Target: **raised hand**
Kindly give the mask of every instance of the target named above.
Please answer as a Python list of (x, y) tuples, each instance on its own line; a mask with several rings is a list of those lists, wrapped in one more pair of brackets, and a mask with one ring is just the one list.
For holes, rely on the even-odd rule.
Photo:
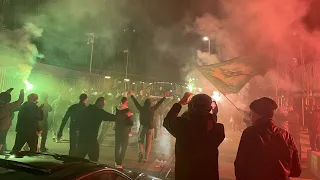
[(190, 101), (193, 95), (191, 92), (186, 92), (179, 102), (179, 104), (184, 105), (188, 104)]

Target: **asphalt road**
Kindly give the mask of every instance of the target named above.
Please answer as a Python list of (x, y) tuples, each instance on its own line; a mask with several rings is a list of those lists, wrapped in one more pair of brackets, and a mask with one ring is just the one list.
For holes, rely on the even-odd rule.
[[(138, 163), (138, 157), (137, 134), (135, 130), (132, 137), (130, 137), (130, 142), (124, 162), (124, 167), (131, 170), (136, 171), (144, 172), (151, 175), (172, 180), (174, 177), (174, 147), (175, 139), (171, 137), (169, 133), (163, 128), (160, 133), (159, 138), (153, 142), (152, 150), (149, 161), (146, 163)], [(234, 132), (226, 132), (227, 137), (220, 147), (219, 169), (221, 180), (235, 180), (233, 164), (241, 134)], [(112, 165), (114, 164), (114, 139), (113, 130), (110, 130), (107, 134), (105, 139), (101, 145), (99, 162), (102, 163)], [(49, 152), (61, 154), (68, 154), (69, 145), (67, 141), (60, 143), (56, 143), (52, 141), (52, 136), (48, 137), (47, 147), (49, 148)], [(303, 153), (302, 152), (303, 159), (303, 171), (302, 178), (297, 178), (293, 180), (312, 180), (312, 179), (306, 168), (306, 153), (308, 146), (307, 135), (302, 135)], [(9, 150), (12, 146), (16, 135), (12, 132), (10, 132), (7, 141)], [(65, 131), (63, 139), (68, 140), (68, 132)]]

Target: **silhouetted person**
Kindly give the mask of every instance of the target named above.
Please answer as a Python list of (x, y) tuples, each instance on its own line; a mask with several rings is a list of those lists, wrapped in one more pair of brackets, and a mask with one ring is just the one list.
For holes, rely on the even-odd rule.
[(41, 136), (41, 138), (40, 151), (45, 152), (49, 149), (47, 148), (46, 147), (46, 142), (48, 134), (49, 127), (48, 122), (48, 118), (49, 112), (52, 112), (52, 108), (48, 102), (48, 94), (44, 93), (40, 96), (40, 99), (42, 99), (41, 104), (43, 104), (44, 105), (42, 111), (43, 109), (43, 120), (39, 122), (41, 131), (42, 131)]
[(309, 131), (310, 141), (310, 146), (312, 151), (316, 151), (320, 152), (320, 108), (318, 105), (315, 110), (313, 114), (314, 114), (313, 118), (311, 122)]
[(17, 123), (16, 128), (16, 132), (17, 132), (14, 146), (12, 151), (17, 152), (21, 150), (25, 143), (27, 143), (30, 148), (30, 151), (35, 152), (37, 151), (38, 139), (38, 132), (40, 131), (39, 122), (39, 121), (43, 120), (43, 112), (42, 110), (43, 106), (42, 104), (39, 108), (37, 105), (38, 101), (38, 96), (39, 95), (31, 93), (33, 94), (28, 95), (27, 99), (28, 101), (23, 104), (20, 109), (18, 115)]
[(276, 126), (273, 121), (274, 112), (278, 107), (275, 101), (265, 97), (254, 101), (250, 104), (252, 125), (244, 130), (240, 142), (235, 162), (235, 175), (237, 180), (289, 180), (289, 177), (299, 177), (301, 173), (301, 168), (299, 158), (299, 154), (293, 138), (288, 132)]
[(69, 154), (71, 156), (75, 156), (78, 154), (77, 153), (78, 133), (79, 129), (77, 122), (77, 118), (78, 118), (81, 112), (85, 108), (88, 101), (88, 96), (85, 94), (81, 94), (79, 97), (79, 103), (71, 105), (68, 109), (62, 120), (57, 137), (59, 142), (63, 134), (63, 130), (69, 119), (70, 118), (71, 119), (69, 129), (70, 127), (69, 134), (70, 141)]
[(90, 105), (83, 110), (80, 114), (79, 118), (77, 119), (77, 123), (79, 123), (79, 134), (78, 153), (79, 157), (84, 158), (88, 155), (90, 160), (92, 161), (96, 161), (97, 162), (99, 158), (99, 150), (98, 135), (99, 129), (102, 121), (115, 121), (116, 116), (112, 114), (107, 112), (103, 109), (106, 103), (106, 101), (104, 97), (99, 97), (96, 101), (94, 105)]
[(129, 140), (129, 135), (131, 132), (131, 127), (134, 125), (133, 120), (133, 115), (130, 111), (128, 107), (128, 100), (125, 96), (121, 99), (121, 103), (118, 108), (117, 106), (116, 112), (116, 116), (115, 137), (115, 155), (116, 167), (118, 168), (122, 168), (122, 164), (124, 157), (125, 156)]
[[(129, 93), (137, 109), (139, 110), (140, 114), (140, 120), (139, 135), (138, 139), (139, 149), (139, 162), (144, 161), (146, 163), (148, 159), (150, 154), (152, 142), (152, 137), (153, 139), (155, 125), (154, 116), (155, 112), (161, 105), (165, 100), (166, 98), (164, 97), (153, 106), (150, 105), (152, 104), (150, 99), (146, 99), (143, 106), (140, 105), (134, 96), (133, 95), (131, 90)], [(145, 156), (143, 161), (143, 154)]]
[(13, 114), (14, 110), (20, 106), (23, 102), (24, 98), (24, 92), (23, 88), (20, 92), (19, 98), (17, 101), (10, 103), (11, 99), (11, 93), (13, 89), (14, 88), (12, 88), (8, 90), (0, 93), (0, 155), (6, 147), (5, 148), (6, 143), (6, 139), (8, 131), (12, 124)]
[[(198, 179), (205, 180), (219, 180), (218, 159), (219, 153), (218, 148), (225, 138), (224, 127), (221, 123), (216, 123), (217, 119), (216, 113), (218, 109), (216, 107), (213, 112), (214, 114), (209, 113), (212, 109), (212, 100), (210, 96), (203, 94), (195, 95), (188, 104), (190, 98), (192, 94), (190, 93), (186, 93), (179, 103), (174, 104), (164, 120), (163, 126), (176, 138), (175, 153), (176, 160), (175, 165), (175, 180), (193, 180)], [(183, 105), (187, 105), (189, 110), (180, 117), (178, 115)]]

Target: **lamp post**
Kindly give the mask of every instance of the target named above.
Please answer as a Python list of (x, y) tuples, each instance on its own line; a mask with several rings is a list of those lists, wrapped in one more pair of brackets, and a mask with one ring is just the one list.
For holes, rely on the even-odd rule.
[(90, 35), (89, 36), (87, 44), (90, 44), (91, 42), (91, 55), (90, 60), (89, 71), (90, 75), (92, 71), (93, 54), (94, 46), (95, 34), (93, 33), (89, 33), (86, 35)]
[[(127, 80), (128, 79), (127, 75), (128, 77), (128, 70), (129, 56), (129, 50), (127, 49), (122, 52), (126, 53), (126, 64), (125, 75), (125, 79)], [(125, 82), (125, 90), (127, 90), (127, 81), (126, 80)]]
[(208, 52), (210, 56), (211, 53), (211, 41), (209, 37), (205, 36), (204, 38), (203, 36), (203, 41), (208, 41)]

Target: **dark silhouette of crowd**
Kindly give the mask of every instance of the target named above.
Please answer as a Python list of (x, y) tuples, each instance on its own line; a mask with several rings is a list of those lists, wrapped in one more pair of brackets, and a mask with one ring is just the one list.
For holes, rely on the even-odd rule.
[[(138, 142), (139, 150), (137, 160), (141, 162), (147, 162), (150, 154), (152, 141), (156, 138), (155, 133), (161, 126), (163, 120), (163, 127), (176, 139), (175, 152), (175, 179), (180, 180), (208, 179), (213, 180), (219, 180), (219, 147), (225, 138), (225, 132), (224, 125), (219, 122), (218, 109), (217, 103), (208, 95), (187, 93), (179, 100), (172, 98), (166, 101), (168, 95), (156, 101), (146, 97), (134, 96), (131, 90), (127, 93), (130, 97), (118, 96), (109, 102), (103, 96), (92, 99), (86, 94), (81, 94), (77, 102), (72, 105), (67, 103), (61, 104), (65, 101), (60, 97), (50, 106), (48, 102), (48, 95), (43, 93), (40, 97), (41, 103), (38, 103), (39, 98), (37, 94), (32, 93), (28, 95), (27, 101), (23, 103), (24, 97), (24, 90), (20, 91), (19, 99), (11, 103), (11, 93), (13, 89), (0, 93), (0, 154), (4, 151), (7, 132), (11, 125), (14, 109), (19, 109), (16, 127), (16, 138), (12, 152), (19, 152), (27, 143), (31, 151), (47, 151), (46, 142), (50, 127), (48, 117), (49, 112), (53, 112), (53, 125), (54, 140), (59, 142), (63, 136), (64, 129), (70, 118), (69, 128), (70, 144), (69, 155), (84, 158), (88, 156), (91, 161), (99, 161), (99, 130), (102, 122), (115, 122), (115, 164), (116, 168), (122, 168), (132, 127), (139, 122)], [(300, 126), (299, 115), (295, 112), (293, 107), (289, 106), (285, 116), (286, 120), (290, 119), (288, 126), (283, 127), (273, 118), (284, 115), (283, 110), (279, 111), (277, 103), (272, 99), (264, 97), (252, 102), (249, 107), (250, 111), (243, 111), (239, 109), (245, 116), (245, 122), (247, 127), (242, 134), (234, 164), (236, 180), (289, 180), (289, 177), (299, 177), (301, 173), (300, 156), (301, 149), (300, 140)], [(315, 108), (309, 124), (310, 143), (312, 150), (320, 150), (320, 108)], [(38, 143), (38, 137), (42, 133), (42, 140)], [(184, 107), (186, 111), (179, 115)], [(139, 103), (144, 100), (143, 106)], [(112, 112), (104, 110), (109, 108)]]

